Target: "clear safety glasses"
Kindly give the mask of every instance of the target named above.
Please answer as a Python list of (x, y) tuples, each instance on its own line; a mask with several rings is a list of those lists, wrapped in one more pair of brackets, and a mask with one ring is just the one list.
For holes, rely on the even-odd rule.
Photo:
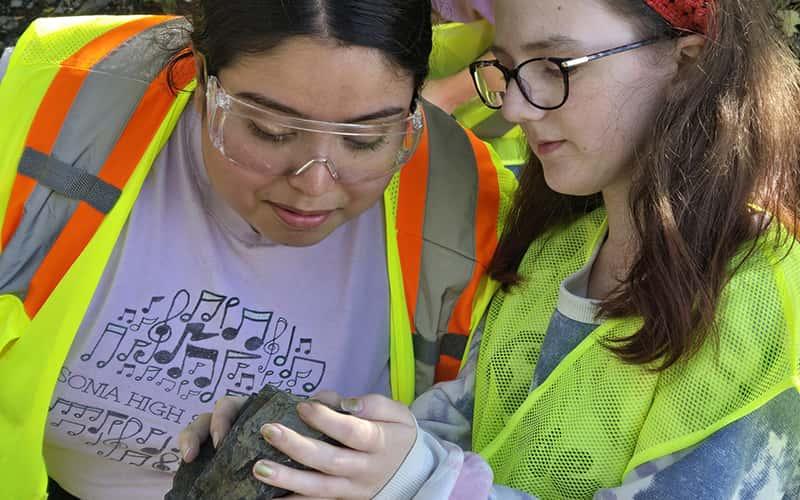
[(397, 171), (411, 158), (418, 144), (423, 128), (421, 106), (415, 104), (413, 112), (399, 118), (382, 119), (371, 122), (341, 123), (312, 120), (289, 115), (249, 103), (230, 95), (223, 89), (215, 76), (208, 76), (206, 94), (209, 134), (212, 143), (228, 161), (262, 174), (273, 176), (300, 175), (318, 164), (326, 169), (335, 180), (344, 183), (354, 183), (384, 177)]

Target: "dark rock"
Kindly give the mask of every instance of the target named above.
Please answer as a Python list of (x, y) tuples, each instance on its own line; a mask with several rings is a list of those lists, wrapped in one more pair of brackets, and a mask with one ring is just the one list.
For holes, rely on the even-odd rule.
[(253, 466), (259, 459), (267, 459), (296, 468), (306, 469), (269, 445), (260, 434), (260, 429), (264, 423), (278, 422), (304, 435), (329, 442), (334, 442), (319, 432), (308, 427), (298, 416), (295, 406), (304, 399), (277, 390), (267, 385), (262, 391), (249, 399), (229, 432), (215, 450), (209, 440), (203, 445), (197, 458), (191, 464), (182, 463), (173, 481), (173, 489), (165, 496), (165, 500), (266, 500), (279, 497), (289, 493), (284, 490), (272, 487), (258, 481), (252, 475)]

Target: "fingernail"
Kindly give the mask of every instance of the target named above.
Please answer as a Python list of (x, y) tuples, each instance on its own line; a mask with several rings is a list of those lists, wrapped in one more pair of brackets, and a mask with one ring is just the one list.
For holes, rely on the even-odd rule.
[(212, 443), (215, 449), (216, 449), (219, 442), (219, 433), (217, 432), (213, 432), (211, 436), (212, 438)]
[(193, 448), (190, 447), (186, 449), (181, 453), (182, 460), (187, 463), (187, 459), (192, 451), (193, 451)]
[(361, 400), (356, 398), (348, 398), (342, 400), (340, 404), (341, 409), (349, 413), (360, 413), (363, 409), (363, 404)]
[(311, 403), (307, 402), (302, 402), (297, 405), (296, 409), (297, 409), (298, 413), (302, 414), (306, 414), (312, 410), (312, 406)]
[(263, 462), (258, 462), (255, 466), (254, 471), (256, 475), (267, 480), (273, 473), (272, 469), (265, 463)]
[(280, 436), (280, 429), (276, 426), (272, 424), (266, 424), (261, 427), (260, 431), (262, 435), (267, 441), (272, 442)]

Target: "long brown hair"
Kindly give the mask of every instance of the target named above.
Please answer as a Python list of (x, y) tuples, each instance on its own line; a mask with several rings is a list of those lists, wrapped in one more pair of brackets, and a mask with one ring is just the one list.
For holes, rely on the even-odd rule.
[[(772, 14), (771, 0), (715, 0), (710, 19), (708, 40), (696, 65), (682, 68), (674, 88), (666, 100), (644, 144), (637, 148), (637, 161), (629, 203), (635, 221), (639, 251), (625, 279), (600, 307), (604, 317), (642, 316), (643, 328), (628, 338), (617, 340), (606, 346), (627, 362), (642, 364), (658, 361), (660, 370), (695, 352), (714, 331), (716, 310), (722, 290), (732, 275), (730, 262), (746, 243), (753, 251), (771, 225), (781, 224), (780, 238), (797, 237), (800, 202), (800, 133), (800, 69)], [(550, 228), (572, 221), (603, 204), (600, 195), (582, 198), (558, 194), (547, 186), (541, 166), (534, 157), (523, 172), (510, 219), (489, 271), (508, 290), (521, 279), (516, 271), (530, 243)], [(634, 21), (643, 38), (680, 35), (640, 0), (605, 0), (610, 8)]]

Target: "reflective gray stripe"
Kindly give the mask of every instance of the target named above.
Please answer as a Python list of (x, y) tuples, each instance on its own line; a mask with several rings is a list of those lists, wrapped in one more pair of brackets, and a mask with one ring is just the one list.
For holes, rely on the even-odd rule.
[(30, 148), (25, 149), (17, 171), (36, 180), (42, 185), (67, 198), (84, 201), (103, 213), (108, 213), (113, 207), (121, 193), (119, 189), (105, 182), (100, 178), (85, 171), (62, 162)]
[(14, 47), (6, 47), (0, 56), (0, 82), (1, 82), (7, 70)]
[(415, 397), (420, 395), (433, 385), (433, 381), (435, 380), (435, 365), (422, 362), (418, 360), (415, 363)]
[[(419, 339), (415, 339), (415, 352), (420, 362), (434, 365), (438, 362), (441, 349), (441, 340), (447, 332), (448, 323), (457, 300), (471, 279), (475, 263), (475, 226), (478, 190), (478, 176), (477, 163), (468, 137), (461, 127), (447, 114), (430, 104), (423, 102), (428, 127), (430, 151), (428, 184), (423, 235), (422, 259), (420, 269), (420, 279), (414, 326)], [(415, 387), (418, 393), (423, 391), (433, 383), (432, 375), (430, 380)], [(447, 353), (460, 358), (460, 353)]]
[(454, 334), (446, 333), (438, 341), (432, 342), (426, 339), (421, 335), (413, 335), (414, 352), (417, 360), (429, 365), (434, 365), (438, 364), (440, 355), (447, 355), (460, 359), (466, 349), (468, 341), (468, 336), (459, 334)]
[(182, 33), (187, 34), (187, 21), (181, 17), (151, 28), (124, 43), (95, 65), (84, 82), (69, 112), (51, 155), (66, 163), (74, 165), (90, 173), (97, 174), (116, 143), (153, 79), (159, 74), (174, 52), (165, 48), (175, 49), (179, 43), (188, 44), (188, 38), (178, 38)]
[[(41, 221), (38, 225), (26, 225), (26, 231), (17, 230), (8, 245), (0, 255), (0, 294), (13, 294), (24, 300), (26, 296), (30, 281), (44, 258), (59, 234), (56, 228), (62, 227), (67, 223), (74, 208), (79, 202), (54, 195), (51, 191), (34, 190), (25, 206), (24, 219)], [(64, 205), (72, 204), (71, 210), (62, 209), (56, 212), (49, 212), (49, 205), (50, 199), (55, 197), (61, 198)]]
[(514, 128), (515, 125), (505, 120), (500, 111), (496, 111), (485, 120), (471, 129), (476, 135), (476, 136), (484, 140), (499, 138), (505, 135)]
[(469, 338), (467, 335), (455, 334), (448, 333), (443, 336), (440, 344), (441, 350), (441, 354), (450, 356), (460, 360), (466, 350)]
[[(188, 22), (182, 18), (169, 21), (143, 31), (108, 54), (91, 69), (66, 117), (50, 157), (44, 160), (26, 151), (18, 167), (19, 173), (32, 174), (39, 182), (26, 203), (22, 219), (10, 242), (0, 255), (0, 293), (13, 293), (23, 298), (32, 277), (77, 206), (76, 201), (58, 193), (66, 193), (88, 201), (102, 211), (110, 210), (116, 197), (108, 187), (93, 181), (111, 152), (151, 82), (160, 72), (177, 48), (188, 44)], [(67, 168), (65, 173), (50, 171), (57, 166)], [(36, 176), (46, 171), (44, 182)]]
[(439, 341), (430, 341), (421, 335), (417, 334), (412, 336), (415, 356), (416, 360), (423, 363), (434, 366), (439, 362)]

